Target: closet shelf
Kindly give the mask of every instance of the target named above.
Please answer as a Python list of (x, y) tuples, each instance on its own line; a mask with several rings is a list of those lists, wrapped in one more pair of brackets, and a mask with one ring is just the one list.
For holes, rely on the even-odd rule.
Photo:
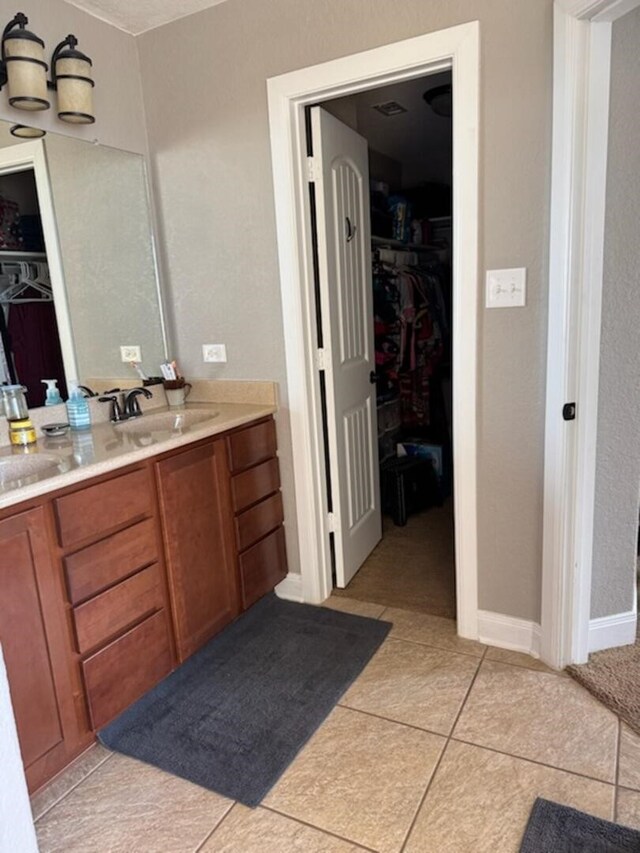
[(46, 253), (42, 252), (19, 251), (11, 250), (4, 250), (0, 249), (0, 262), (38, 261), (46, 260)]
[(444, 247), (427, 244), (418, 244), (406, 243), (396, 239), (379, 237), (372, 234), (371, 239), (372, 244), (378, 246), (382, 246), (394, 249), (398, 249), (417, 252), (422, 251), (441, 251)]

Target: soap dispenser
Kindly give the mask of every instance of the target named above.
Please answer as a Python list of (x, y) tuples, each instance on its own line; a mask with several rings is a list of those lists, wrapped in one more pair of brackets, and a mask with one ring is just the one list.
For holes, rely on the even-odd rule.
[(91, 417), (88, 403), (82, 392), (78, 387), (78, 383), (74, 381), (68, 383), (70, 391), (70, 395), (66, 405), (69, 424), (72, 430), (81, 430), (91, 428)]
[(57, 386), (57, 379), (45, 379), (40, 381), (47, 386), (45, 402), (45, 406), (50, 406), (62, 404), (63, 401)]
[(10, 443), (14, 446), (27, 446), (36, 442), (36, 432), (30, 419), (25, 396), (26, 389), (20, 385), (6, 385), (0, 387), (5, 416), (8, 422)]

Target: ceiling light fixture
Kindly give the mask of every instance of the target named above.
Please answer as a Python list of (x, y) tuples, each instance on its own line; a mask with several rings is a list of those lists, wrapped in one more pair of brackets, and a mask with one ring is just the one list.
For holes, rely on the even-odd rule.
[(92, 62), (88, 56), (77, 49), (78, 39), (70, 33), (53, 51), (51, 81), (47, 80), (48, 65), (44, 60), (44, 41), (25, 28), (29, 19), (20, 11), (6, 26), (2, 34), (0, 69), (0, 90), (7, 83), (9, 90), (9, 104), (19, 109), (32, 111), (48, 109), (50, 105), (47, 89), (57, 91), (57, 115), (60, 120), (76, 124), (94, 124)]
[(35, 128), (20, 124), (15, 124), (10, 127), (10, 133), (15, 137), (26, 139), (32, 139), (41, 138), (46, 135), (46, 131), (39, 128)]
[(450, 83), (444, 85), (435, 87), (426, 91), (422, 96), (426, 102), (436, 114), (442, 117), (452, 117), (452, 87)]

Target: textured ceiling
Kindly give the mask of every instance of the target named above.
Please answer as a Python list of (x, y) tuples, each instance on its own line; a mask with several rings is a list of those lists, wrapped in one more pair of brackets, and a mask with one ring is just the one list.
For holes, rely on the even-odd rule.
[(65, 0), (69, 3), (129, 33), (136, 35), (169, 22), (221, 3), (226, 0)]

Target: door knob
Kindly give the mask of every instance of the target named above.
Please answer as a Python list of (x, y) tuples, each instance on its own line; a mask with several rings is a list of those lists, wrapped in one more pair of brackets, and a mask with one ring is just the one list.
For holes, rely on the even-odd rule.
[(376, 371), (372, 370), (369, 375), (369, 380), (371, 384), (376, 384), (377, 382), (377, 376)]

